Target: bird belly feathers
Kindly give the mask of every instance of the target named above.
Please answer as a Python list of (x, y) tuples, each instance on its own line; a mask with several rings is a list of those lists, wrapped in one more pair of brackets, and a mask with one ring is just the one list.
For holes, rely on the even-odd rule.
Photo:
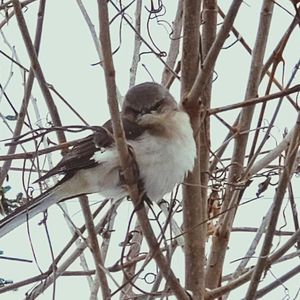
[[(169, 134), (161, 135), (154, 135), (146, 131), (138, 140), (128, 142), (134, 150), (135, 156), (139, 169), (139, 173), (144, 185), (145, 190), (149, 198), (153, 201), (158, 201), (167, 193), (172, 191), (175, 185), (182, 182), (186, 173), (193, 168), (196, 155), (196, 149), (192, 131), (188, 115), (183, 112), (177, 112), (168, 119), (163, 122)], [(119, 172), (117, 151), (115, 149), (99, 153), (93, 157), (101, 164), (98, 167), (102, 176), (97, 176), (97, 167), (94, 175), (89, 175), (88, 181), (96, 186), (102, 186), (101, 193), (106, 196), (113, 197), (125, 196), (126, 194), (119, 182)]]
[(164, 125), (166, 128), (167, 134), (159, 136), (148, 134), (144, 137), (149, 141), (146, 143), (136, 142), (132, 143), (140, 172), (140, 176), (144, 183), (145, 190), (149, 198), (153, 201), (159, 201), (166, 193), (171, 192), (176, 184), (182, 182), (187, 172), (192, 170), (196, 154), (196, 148), (192, 130), (188, 115), (184, 112), (177, 112), (167, 120), (165, 120)]

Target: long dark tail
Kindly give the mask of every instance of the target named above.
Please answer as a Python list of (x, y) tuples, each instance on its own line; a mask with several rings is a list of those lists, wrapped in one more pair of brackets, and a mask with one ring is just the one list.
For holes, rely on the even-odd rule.
[(16, 209), (10, 214), (1, 220), (0, 221), (0, 237), (2, 237), (30, 219), (39, 213), (45, 211), (47, 208), (63, 199), (63, 192), (59, 186), (54, 186), (33, 200), (24, 205)]

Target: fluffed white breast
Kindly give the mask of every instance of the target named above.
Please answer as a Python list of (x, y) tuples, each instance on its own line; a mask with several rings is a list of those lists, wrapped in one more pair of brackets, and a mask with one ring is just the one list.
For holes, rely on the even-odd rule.
[[(196, 155), (196, 148), (192, 130), (188, 116), (185, 112), (177, 111), (163, 117), (159, 116), (161, 124), (164, 129), (164, 135), (156, 134), (147, 129), (138, 140), (127, 142), (133, 147), (136, 159), (139, 169), (140, 176), (143, 181), (146, 192), (149, 198), (153, 201), (159, 201), (166, 193), (171, 192), (176, 184), (182, 182), (186, 173), (193, 168)], [(86, 183), (88, 183), (90, 192), (99, 192), (107, 197), (117, 197), (124, 196), (126, 192), (120, 184), (119, 178), (118, 155), (116, 148), (96, 153), (93, 158), (99, 163), (98, 167), (91, 169), (79, 171), (81, 179), (86, 178)]]
[(144, 183), (145, 189), (149, 198), (153, 201), (158, 201), (167, 193), (172, 191), (175, 185), (182, 182), (187, 172), (193, 169), (196, 153), (196, 148), (193, 133), (188, 115), (184, 112), (178, 111), (168, 116), (163, 122), (163, 126), (165, 127), (167, 134), (163, 135), (157, 135), (147, 132), (142, 140), (130, 142), (135, 151), (136, 158), (140, 172), (140, 176)]

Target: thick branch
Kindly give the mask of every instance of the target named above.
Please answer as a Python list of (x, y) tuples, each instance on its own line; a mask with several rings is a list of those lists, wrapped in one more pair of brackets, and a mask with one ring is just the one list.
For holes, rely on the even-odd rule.
[[(199, 53), (200, 33), (199, 34), (201, 1), (194, 0), (184, 1), (183, 16), (183, 31), (182, 68), (181, 92), (183, 100), (182, 105), (189, 114), (191, 123), (194, 133), (197, 149), (197, 157), (193, 171), (188, 173), (183, 186), (183, 210), (184, 232), (186, 232), (184, 236), (185, 244), (185, 282), (187, 289), (191, 290), (196, 298), (201, 299), (204, 295), (204, 280), (206, 228), (206, 224), (201, 222), (206, 218), (205, 208), (203, 209), (204, 204), (201, 198), (200, 177), (200, 162), (199, 158), (200, 142), (200, 137), (197, 133), (200, 126), (200, 107), (196, 101), (190, 105), (184, 98), (191, 88), (198, 72), (200, 52)], [(202, 226), (194, 226), (200, 222)]]
[(178, 299), (189, 299), (185, 291), (180, 285), (178, 281), (162, 253), (159, 249), (159, 245), (152, 229), (144, 206), (139, 194), (136, 177), (132, 167), (132, 162), (125, 139), (124, 131), (120, 117), (117, 100), (115, 80), (115, 72), (112, 57), (109, 28), (107, 0), (98, 0), (98, 6), (100, 26), (100, 38), (103, 54), (104, 71), (105, 75), (108, 101), (112, 121), (114, 136), (119, 155), (120, 163), (124, 178), (128, 188), (128, 192), (136, 209), (136, 213), (145, 237), (155, 261), (163, 274), (170, 288), (174, 293)]
[[(212, 87), (213, 73), (211, 73), (207, 84), (202, 92), (201, 102), (204, 112), (201, 112), (200, 117), (203, 122), (201, 122), (201, 126), (199, 131), (200, 137), (200, 162), (201, 168), (200, 179), (202, 198), (203, 203), (204, 201), (203, 209), (206, 215), (207, 215), (206, 211), (207, 195), (209, 176), (209, 160), (211, 144), (210, 129), (210, 117), (206, 116), (205, 111), (210, 109), (211, 105), (211, 95)], [(217, 23), (217, 13), (218, 9), (216, 0), (203, 0), (202, 22), (203, 22), (201, 47), (202, 49), (202, 55), (205, 60), (213, 44), (216, 37)]]

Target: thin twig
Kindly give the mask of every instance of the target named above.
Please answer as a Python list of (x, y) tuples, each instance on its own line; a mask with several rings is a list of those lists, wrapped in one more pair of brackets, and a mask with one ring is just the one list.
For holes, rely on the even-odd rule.
[(297, 275), (299, 275), (300, 269), (300, 265), (298, 265), (287, 272), (283, 275), (279, 277), (274, 281), (261, 289), (257, 291), (256, 295), (256, 299), (261, 298), (278, 287), (288, 280)]
[[(57, 108), (50, 92), (39, 62), (38, 60), (37, 53), (31, 40), (26, 22), (22, 12), (22, 8), (20, 2), (17, 0), (12, 0), (18, 25), (24, 41), (28, 55), (30, 59), (32, 68), (37, 79), (41, 90), (45, 99), (47, 105), (53, 122), (55, 126), (62, 126), (61, 120), (57, 110)], [(65, 136), (63, 132), (57, 132), (57, 137), (59, 142), (65, 142)]]
[(99, 245), (95, 228), (93, 220), (92, 215), (88, 202), (88, 197), (86, 196), (81, 196), (80, 199), (80, 204), (84, 218), (85, 218), (85, 222), (89, 237), (89, 243), (92, 253), (94, 260), (95, 265), (101, 288), (103, 299), (106, 300), (110, 299), (110, 291), (105, 271), (104, 270), (104, 265), (102, 255), (100, 251)]
[[(259, 228), (257, 229), (256, 230), (256, 234), (248, 250), (241, 261), (236, 269), (233, 273), (231, 279), (230, 277), (229, 283), (233, 280), (237, 278), (244, 272), (247, 265), (250, 260), (255, 253), (257, 247), (261, 239), (263, 234), (265, 233), (266, 227), (270, 219), (272, 211), (272, 205), (269, 209), (269, 210), (263, 219)], [(224, 300), (226, 300), (229, 295), (230, 294), (228, 294), (224, 296)], [(232, 227), (232, 232), (234, 232), (234, 230)]]
[(175, 65), (179, 52), (179, 48), (181, 39), (180, 37), (182, 29), (183, 6), (183, 0), (179, 0), (178, 2), (176, 14), (172, 25), (172, 33), (171, 40), (167, 57), (166, 62), (166, 66), (167, 64), (169, 68), (167, 68), (165, 67), (163, 71), (162, 76), (161, 83), (166, 86), (172, 76), (174, 78), (172, 73), (170, 73), (169, 69), (174, 69)]
[(212, 73), (214, 65), (224, 43), (227, 38), (232, 26), (238, 11), (243, 1), (241, 0), (233, 0), (231, 5), (227, 13), (223, 23), (216, 38), (205, 59), (202, 67), (196, 78), (192, 88), (189, 93), (186, 97), (187, 101), (192, 102), (196, 102), (200, 98), (202, 90), (206, 85)]
[[(14, 139), (20, 135), (22, 130), (25, 118), (27, 114), (27, 109), (31, 94), (34, 78), (34, 73), (32, 67), (29, 72), (28, 78), (26, 83), (24, 96), (22, 104), (20, 110), (18, 114), (18, 118), (13, 134), (12, 138)], [(38, 16), (34, 44), (34, 49), (38, 55), (39, 51), (41, 41), (41, 37), (42, 33), (45, 8), (45, 0), (40, 1), (39, 11)], [(0, 172), (0, 186), (2, 185), (11, 166), (13, 160), (7, 160), (2, 166)], [(11, 155), (15, 153), (17, 145), (10, 145), (6, 155)]]
[(210, 115), (213, 115), (218, 113), (236, 109), (238, 108), (245, 107), (253, 105), (260, 103), (262, 103), (279, 98), (281, 98), (288, 95), (299, 92), (300, 90), (300, 85), (296, 85), (291, 88), (287, 88), (282, 90), (282, 91), (267, 95), (261, 97), (257, 97), (240, 102), (220, 107), (210, 109), (206, 112)]
[(138, 0), (136, 1), (135, 20), (135, 25), (134, 44), (134, 48), (133, 52), (132, 63), (130, 68), (130, 72), (129, 87), (131, 87), (135, 85), (137, 72), (138, 65), (140, 58), (140, 50), (142, 43), (140, 36), (141, 36), (141, 18), (142, 0)]
[[(13, 1), (11, 0), (10, 0), (6, 2), (5, 3), (0, 5), (0, 10), (5, 9), (9, 7), (11, 7), (11, 5)], [(25, 0), (21, 2), (22, 7), (27, 5), (31, 3), (37, 1), (35, 0)]]
[[(58, 266), (58, 264), (64, 255), (77, 239), (79, 235), (85, 230), (85, 225), (77, 231), (61, 252), (56, 258), (53, 262), (53, 265), (50, 265), (49, 270), (47, 273), (47, 278), (34, 288), (30, 294), (33, 298), (36, 297), (45, 291), (49, 287), (52, 285), (54, 279), (53, 274), (51, 274), (54, 265), (56, 268), (56, 278), (62, 275), (69, 267), (83, 252), (88, 246), (88, 245), (85, 239), (83, 239), (83, 242), (79, 243), (74, 251), (69, 255), (67, 259)], [(98, 232), (104, 227), (107, 220), (106, 216), (104, 216), (95, 227), (96, 232)], [(105, 201), (94, 213), (94, 218), (97, 214), (99, 212), (107, 201)], [(116, 208), (113, 205), (107, 213), (109, 214), (111, 210)], [(0, 289), (0, 293), (3, 291)], [(4, 293), (7, 289), (5, 291), (3, 290)]]
[[(235, 279), (228, 284), (221, 287), (216, 288), (210, 291), (208, 291), (205, 297), (205, 300), (210, 300), (215, 299), (223, 295), (240, 286), (250, 280), (254, 272), (254, 268), (252, 268), (245, 273), (241, 275), (236, 279)], [(288, 241), (267, 258), (266, 263), (266, 265), (270, 266), (274, 263), (281, 260), (280, 259), (281, 257), (284, 258), (283, 255), (296, 243), (300, 236), (300, 230), (299, 230), (293, 234)]]
[(245, 299), (250, 300), (255, 297), (260, 278), (266, 266), (267, 260), (267, 256), (269, 253), (272, 246), (272, 242), (278, 218), (285, 192), (295, 167), (294, 164), (297, 154), (300, 141), (300, 114), (299, 112), (296, 124), (294, 133), (292, 137), (283, 171), (280, 177), (275, 196), (273, 202), (273, 209), (266, 233), (264, 241), (261, 252), (249, 285)]
[[(249, 107), (244, 107), (239, 117), (238, 126), (239, 132), (246, 132), (243, 134), (238, 134), (235, 140), (235, 144), (227, 181), (228, 185), (226, 188), (225, 196), (222, 205), (222, 211), (226, 211), (228, 207), (232, 207), (239, 202), (245, 189), (240, 190), (236, 190), (235, 185), (238, 181), (243, 170), (243, 164), (245, 156), (250, 127), (254, 111), (254, 106)], [(265, 0), (261, 9), (261, 15), (254, 48), (253, 53), (248, 83), (245, 94), (245, 99), (249, 99), (256, 96), (260, 82), (264, 56), (268, 38), (274, 2), (270, 0)], [(221, 276), (231, 228), (236, 212), (234, 209), (221, 216), (220, 225), (217, 232), (218, 234), (213, 236), (211, 253), (208, 260), (207, 283), (209, 288), (213, 288), (217, 287)], [(225, 23), (228, 14), (224, 20)]]

